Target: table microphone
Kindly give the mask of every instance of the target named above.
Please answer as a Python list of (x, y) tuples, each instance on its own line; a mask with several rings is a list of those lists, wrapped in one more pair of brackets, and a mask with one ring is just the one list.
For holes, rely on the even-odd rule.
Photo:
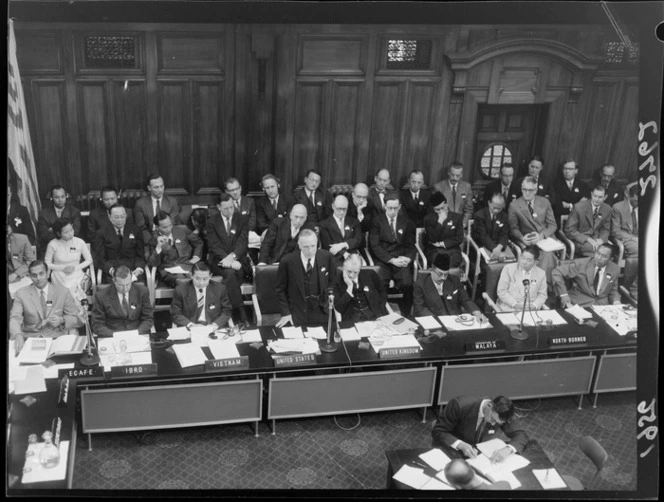
[(334, 296), (332, 287), (328, 287), (326, 290), (328, 297), (328, 313), (327, 336), (326, 341), (320, 348), (322, 352), (334, 352), (337, 350), (337, 346), (333, 339), (333, 333), (332, 329), (333, 325), (334, 309)]
[(529, 336), (529, 334), (523, 331), (523, 324), (525, 313), (526, 306), (528, 301), (529, 293), (530, 279), (525, 279), (521, 282), (524, 286), (524, 301), (522, 311), (521, 320), (517, 331), (511, 331), (510, 334), (511, 337), (518, 340), (526, 340)]

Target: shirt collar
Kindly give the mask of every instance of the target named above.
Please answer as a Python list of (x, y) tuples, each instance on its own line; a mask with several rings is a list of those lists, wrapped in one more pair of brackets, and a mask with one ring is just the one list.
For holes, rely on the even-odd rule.
[[(306, 271), (308, 259), (306, 258), (305, 257), (301, 251), (300, 253), (300, 257), (304, 268)], [(311, 263), (312, 267), (315, 267), (315, 255), (312, 259), (311, 257)]]
[(41, 289), (35, 287), (40, 295), (42, 290), (46, 299), (48, 298), (49, 283), (48, 282), (44, 288), (40, 290)]
[(484, 415), (483, 411), (487, 403), (491, 402), (491, 400), (489, 399), (483, 399), (480, 404), (480, 407), (478, 415), (478, 424), (482, 419), (489, 418)]

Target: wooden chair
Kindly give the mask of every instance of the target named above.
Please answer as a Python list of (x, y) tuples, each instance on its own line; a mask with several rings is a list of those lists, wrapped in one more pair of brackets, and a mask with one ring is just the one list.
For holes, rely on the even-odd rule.
[(146, 266), (145, 272), (146, 276), (146, 281), (150, 297), (150, 300), (154, 310), (166, 310), (170, 309), (170, 305), (166, 304), (157, 304), (157, 300), (166, 299), (172, 300), (174, 293), (174, 288), (163, 286), (158, 286), (157, 272), (157, 268), (155, 267)]
[(252, 294), (252, 303), (258, 326), (275, 324), (281, 316), (280, 308), (276, 293), (278, 264), (272, 264), (254, 268), (254, 284), (255, 288)]
[(578, 491), (585, 490), (588, 485), (595, 481), (602, 471), (608, 458), (608, 454), (605, 450), (595, 439), (590, 436), (583, 436), (579, 442), (579, 449), (592, 461), (596, 468), (595, 474), (589, 482), (585, 485), (576, 477), (569, 475), (562, 475), (563, 479), (570, 489), (574, 491)]
[(570, 260), (573, 260), (575, 255), (575, 245), (572, 240), (568, 238), (564, 231), (565, 225), (570, 215), (561, 215), (561, 225), (556, 232), (556, 236), (566, 245), (567, 251)]
[[(478, 283), (481, 270), (481, 263), (484, 262), (488, 264), (486, 259), (480, 251), (480, 247), (469, 233), (468, 238), (469, 249), (470, 248), (474, 250), (475, 258), (473, 268), (472, 293), (470, 298), (474, 301), (476, 297)], [(519, 260), (521, 253), (520, 247), (510, 240), (508, 240), (508, 246), (512, 251), (517, 261)], [(470, 252), (467, 252), (468, 258), (470, 258)]]
[(620, 287), (619, 285), (619, 290), (623, 299), (627, 303), (636, 308), (638, 307), (638, 303), (636, 299), (632, 296), (626, 287), (621, 285)]

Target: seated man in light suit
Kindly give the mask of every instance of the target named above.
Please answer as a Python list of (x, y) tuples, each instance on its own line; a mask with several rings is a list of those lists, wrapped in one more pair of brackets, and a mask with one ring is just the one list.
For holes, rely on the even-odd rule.
[(29, 266), (29, 275), (33, 284), (22, 288), (17, 291), (12, 305), (9, 317), (9, 337), (15, 341), (17, 353), (21, 349), (26, 337), (44, 337), (55, 338), (83, 325), (84, 310), (75, 301), (68, 289), (48, 282), (48, 267), (42, 260), (34, 260)]
[(447, 178), (435, 184), (433, 189), (443, 194), (449, 205), (450, 211), (463, 214), (463, 226), (467, 227), (468, 222), (472, 216), (473, 210), (473, 195), (471, 183), (462, 179), (464, 167), (461, 162), (456, 161), (451, 163), (447, 170)]
[(457, 458), (452, 460), (445, 466), (444, 471), (445, 477), (451, 486), (457, 489), (468, 490), (510, 490), (509, 482), (503, 480), (490, 484), (485, 483), (480, 477), (476, 475), (472, 466), (464, 459)]
[(290, 322), (295, 326), (303, 326), (322, 325), (327, 323), (329, 310), (327, 289), (332, 286), (334, 279), (334, 266), (332, 256), (329, 252), (318, 248), (318, 239), (314, 230), (306, 229), (299, 233), (298, 240), (299, 252), (293, 252), (283, 257), (279, 264), (277, 275), (277, 286), (276, 291), (282, 316), (276, 327), (281, 327)]
[(469, 297), (457, 274), (450, 274), (451, 264), (451, 257), (447, 255), (437, 255), (433, 261), (430, 274), (421, 274), (415, 284), (413, 294), (414, 316), (449, 315), (457, 315), (468, 311), (479, 321), (487, 321), (487, 319), (481, 312), (477, 306)]
[(473, 458), (477, 456), (478, 452), (474, 445), (492, 438), (490, 433), (494, 427), (502, 430), (509, 440), (507, 446), (495, 452), (490, 459), (494, 461), (499, 461), (514, 453), (520, 453), (525, 447), (528, 441), (528, 436), (520, 426), (514, 412), (514, 406), (511, 400), (503, 396), (498, 396), (493, 399), (468, 396), (458, 396), (449, 401), (433, 427), (432, 433), (433, 441), (432, 446), (441, 448), (450, 458)]
[(133, 282), (131, 272), (128, 267), (121, 265), (113, 270), (113, 282), (111, 286), (97, 292), (94, 298), (92, 313), (92, 331), (100, 337), (111, 337), (115, 331), (137, 330), (141, 334), (149, 334), (153, 324), (153, 308), (151, 304), (148, 290), (146, 286)]
[(8, 283), (14, 283), (27, 276), (29, 271), (28, 267), (31, 262), (35, 260), (35, 253), (26, 235), (15, 233), (9, 223), (6, 227), (7, 235), (7, 252), (9, 253), (7, 263), (7, 275)]
[(637, 298), (637, 293), (636, 280), (638, 273), (639, 231), (638, 206), (639, 192), (639, 186), (636, 181), (626, 186), (625, 193), (625, 199), (613, 205), (611, 213), (611, 233), (614, 238), (622, 242), (624, 246), (625, 266), (624, 275), (623, 279), (625, 287), (630, 288), (630, 292), (634, 298)]
[[(510, 204), (508, 211), (508, 221), (512, 238), (521, 248), (536, 244), (541, 240), (554, 235), (557, 229), (556, 222), (551, 205), (545, 197), (536, 195), (537, 185), (533, 177), (528, 176), (523, 179), (522, 186), (522, 196)], [(547, 275), (547, 280), (550, 281), (551, 270), (556, 266), (556, 258), (553, 252), (547, 251), (540, 254), (540, 265)]]
[(591, 191), (591, 197), (575, 204), (564, 226), (564, 233), (576, 245), (576, 253), (580, 256), (592, 256), (601, 243), (608, 241), (610, 230), (610, 219), (611, 207), (603, 201), (606, 199), (605, 187), (599, 184)]
[(151, 236), (152, 231), (156, 229), (154, 222), (154, 217), (158, 212), (163, 211), (167, 212), (171, 217), (172, 224), (180, 224), (179, 216), (180, 210), (179, 204), (175, 198), (165, 194), (165, 190), (164, 181), (160, 174), (153, 173), (148, 176), (147, 180), (146, 189), (149, 194), (141, 197), (136, 201), (133, 211), (134, 222), (142, 232), (142, 238), (143, 242), (148, 242)]
[(361, 230), (359, 221), (352, 217), (347, 215), (349, 202), (345, 195), (338, 195), (334, 200), (332, 207), (334, 214), (319, 224), (321, 247), (329, 251), (334, 257), (336, 266), (341, 266), (350, 253), (358, 253), (364, 243), (364, 236)]
[(526, 286), (528, 290), (530, 299), (529, 305), (525, 305), (527, 310), (538, 310), (542, 308), (547, 299), (547, 283), (545, 273), (542, 269), (536, 266), (540, 255), (540, 250), (535, 246), (530, 245), (523, 250), (518, 262), (505, 265), (501, 272), (497, 288), (497, 300), (496, 305), (499, 312), (507, 312), (521, 310), (523, 306)]
[[(561, 307), (566, 308), (574, 304), (582, 306), (620, 304), (620, 295), (618, 289), (619, 267), (611, 259), (614, 253), (614, 248), (611, 244), (603, 243), (596, 251), (593, 257), (576, 259), (560, 265), (553, 270), (552, 276), (556, 295), (560, 297)], [(572, 280), (571, 289), (567, 289), (566, 280)]]
[(335, 308), (340, 315), (343, 321), (359, 322), (371, 320), (388, 314), (385, 306), (387, 299), (387, 294), (375, 270), (361, 269), (362, 262), (358, 254), (351, 254), (345, 259), (341, 273), (341, 279), (337, 278), (334, 289), (334, 300)]
[(300, 204), (294, 204), (287, 218), (279, 218), (271, 223), (261, 245), (258, 266), (269, 264), (278, 263), (283, 256), (297, 249), (298, 236), (300, 231), (307, 228), (313, 229), (313, 225), (307, 222), (307, 211), (304, 205)]
[(224, 284), (210, 281), (211, 275), (209, 267), (202, 261), (193, 265), (192, 270), (192, 281), (185, 284), (181, 284), (176, 287), (170, 310), (173, 323), (177, 326), (185, 326), (189, 328), (193, 326), (209, 326), (212, 331), (227, 326), (232, 314), (232, 307)]

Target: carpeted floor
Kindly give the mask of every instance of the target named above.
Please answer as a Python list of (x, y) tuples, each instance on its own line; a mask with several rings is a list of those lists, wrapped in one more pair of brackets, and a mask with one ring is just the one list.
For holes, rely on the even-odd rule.
[[(126, 490), (193, 490), (226, 489), (253, 490), (262, 489), (373, 490), (385, 488), (387, 463), (384, 450), (430, 446), (430, 431), (436, 414), (431, 409), (427, 414), (427, 423), (422, 423), (419, 410), (362, 414), (357, 428), (358, 415), (337, 416), (337, 426), (333, 417), (278, 421), (274, 436), (265, 422), (259, 425), (260, 437), (256, 438), (251, 425), (241, 424), (150, 432), (139, 441), (139, 435), (132, 433), (97, 434), (93, 436), (93, 452), (88, 452), (85, 437), (80, 435), (76, 452), (73, 485), (75, 489)], [(523, 425), (530, 435), (538, 440), (561, 474), (571, 474), (587, 484), (592, 478), (596, 469), (576, 446), (581, 436), (592, 435), (608, 451), (609, 458), (603, 473), (590, 487), (594, 490), (632, 491), (636, 489), (636, 409), (634, 393), (618, 393), (601, 396), (596, 410), (586, 398), (582, 411), (577, 409), (578, 400), (571, 398), (517, 401)]]

